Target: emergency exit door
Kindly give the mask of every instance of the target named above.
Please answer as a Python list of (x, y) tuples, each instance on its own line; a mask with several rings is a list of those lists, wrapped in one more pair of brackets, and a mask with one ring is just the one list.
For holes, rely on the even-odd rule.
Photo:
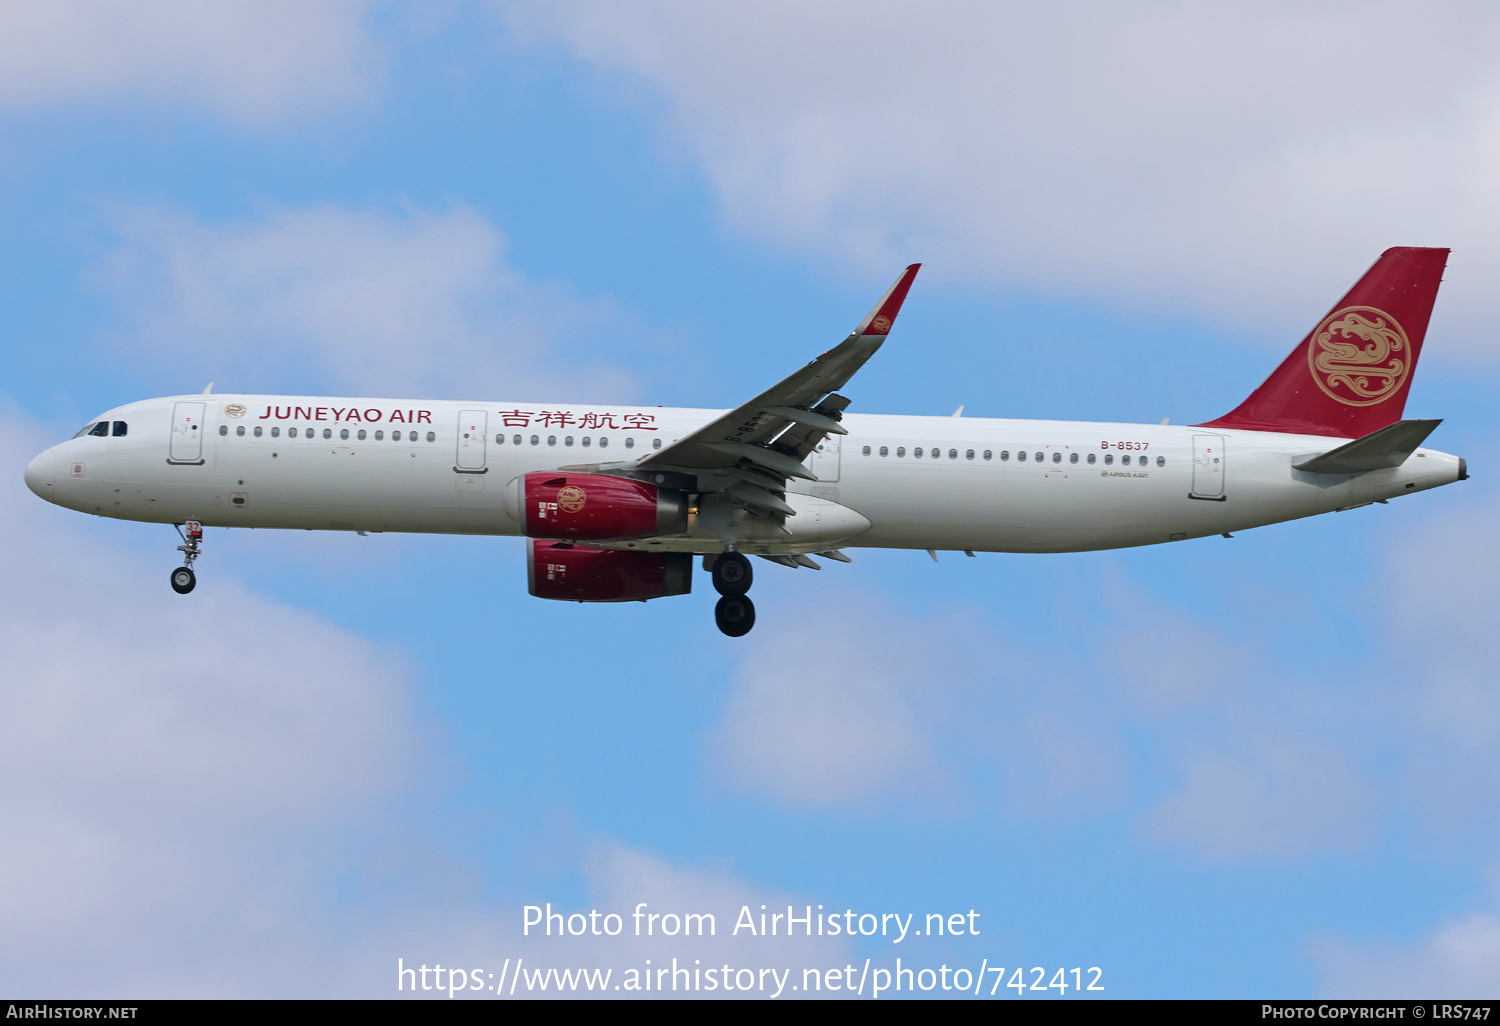
[(806, 464), (817, 478), (819, 483), (837, 483), (840, 476), (841, 435), (828, 435), (810, 454)]
[(202, 428), (206, 406), (205, 402), (176, 402), (174, 408), (168, 462), (176, 464), (202, 464)]

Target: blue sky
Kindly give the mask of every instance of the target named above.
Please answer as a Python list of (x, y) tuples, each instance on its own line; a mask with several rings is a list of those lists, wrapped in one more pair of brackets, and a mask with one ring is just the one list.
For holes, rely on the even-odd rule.
[[(499, 968), (506, 958), (622, 970), (671, 956), (798, 968), (850, 963), (1102, 967), (1109, 996), (1492, 995), (1500, 981), (1495, 557), (1486, 543), (1498, 501), (1482, 455), (1496, 437), (1497, 360), (1484, 286), (1500, 269), (1494, 160), (1500, 98), (1478, 40), (1493, 14), (1374, 6), (1353, 26), (1339, 5), (1239, 6), (762, 5), (449, 3), (422, 8), (351, 3), (65, 5), (0, 16), (0, 445), (5, 473), (0, 709), (0, 986), (13, 995), (394, 995), (395, 961)], [(1396, 503), (1172, 547), (1056, 557), (863, 552), (820, 573), (759, 568), (755, 633), (736, 643), (711, 628), (710, 591), (629, 607), (551, 604), (529, 598), (517, 540), (212, 531), (192, 598), (169, 593), (175, 534), (45, 507), (21, 485), (23, 463), (102, 409), (147, 396), (216, 390), (732, 406), (840, 339), (908, 261), (925, 263), (895, 336), (849, 389), (858, 411), (1152, 422), (1208, 420), (1237, 404), (1386, 245), (1454, 247), (1408, 414), (1447, 418), (1431, 444), (1469, 458), (1474, 480)], [(743, 903), (902, 913), (980, 911), (979, 938), (548, 941), (520, 936), (523, 905), (628, 911), (637, 903), (719, 914), (722, 935)], [(1400, 62), (1412, 73), (1373, 81), (1362, 69)]]

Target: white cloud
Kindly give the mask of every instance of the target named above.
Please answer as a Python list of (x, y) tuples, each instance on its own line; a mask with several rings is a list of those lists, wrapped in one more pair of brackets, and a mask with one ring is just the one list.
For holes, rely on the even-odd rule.
[(43, 3), (12, 0), (0, 5), (0, 110), (26, 111), (88, 104), (115, 107), (123, 101), (144, 100), (205, 111), (238, 123), (256, 126), (328, 112), (367, 97), (379, 58), (362, 25), (370, 0), (216, 0), (212, 3), (177, 0), (55, 0)]
[[(480, 214), (464, 206), (381, 214), (324, 205), (271, 211), (258, 221), (209, 225), (183, 214), (142, 208), (117, 216), (118, 244), (92, 276), (128, 325), (116, 343), (134, 359), (145, 353), (173, 367), (186, 382), (215, 380), (221, 391), (293, 391), (287, 380), (384, 395), (439, 394), (460, 398), (598, 400), (627, 401), (637, 387), (625, 372), (592, 359), (585, 345), (601, 335), (623, 343), (644, 332), (607, 301), (581, 301), (564, 286), (529, 281), (507, 263), (505, 236)], [(569, 370), (543, 370), (561, 364)]]
[(930, 783), (933, 764), (927, 746), (922, 702), (941, 703), (949, 685), (941, 662), (923, 658), (930, 653), (918, 620), (843, 597), (834, 612), (812, 609), (777, 615), (787, 621), (753, 635), (736, 676), (722, 725), (706, 741), (707, 758), (736, 786), (798, 807), (865, 802), (881, 794), (909, 792)]
[(1144, 826), (1150, 836), (1184, 846), (1210, 859), (1302, 856), (1315, 851), (1353, 847), (1367, 838), (1370, 826), (1371, 786), (1336, 744), (1308, 738), (1262, 737), (1234, 752), (1224, 750), (1225, 744), (1239, 739), (1217, 737), (1218, 749), (1197, 751), (1185, 758), (1185, 783), (1145, 815)]
[(211, 581), (185, 600), (165, 587), (171, 546), (151, 565), (93, 539), (82, 518), (44, 505), (20, 485), (23, 463), (45, 444), (34, 427), (11, 414), (0, 418), (0, 521), (9, 537), (27, 540), (0, 550), (0, 666), (0, 725), (0, 947), (12, 985), (33, 994), (274, 993), (308, 986), (295, 955), (328, 942), (339, 926), (326, 890), (340, 863), (338, 838), (373, 821), (372, 803), (400, 795), (416, 752), (400, 658), (321, 620), (248, 593), (232, 582)]
[(1318, 994), (1329, 998), (1466, 1000), (1493, 998), (1500, 989), (1500, 920), (1493, 915), (1475, 912), (1448, 923), (1414, 945), (1403, 947), (1390, 944), (1359, 946), (1334, 938), (1315, 943), (1311, 953), (1319, 973)]
[[(1394, 656), (1390, 671), (1399, 684), (1383, 696), (1392, 717), (1399, 720), (1405, 761), (1406, 801), (1426, 827), (1438, 826), (1449, 836), (1466, 835), (1500, 842), (1490, 811), (1500, 794), (1500, 697), (1495, 688), (1495, 668), (1500, 662), (1500, 639), (1493, 630), (1494, 612), (1500, 605), (1500, 552), (1476, 539), (1487, 539), (1500, 512), (1500, 496), (1491, 493), (1463, 494), (1461, 501), (1429, 519), (1412, 521), (1400, 544), (1388, 553), (1383, 594), (1369, 605), (1366, 617), (1383, 625)], [(1484, 487), (1478, 481), (1460, 487)]]
[[(802, 971), (842, 968), (854, 959), (848, 936), (816, 935), (808, 936), (801, 921), (790, 936), (785, 925), (788, 906), (799, 920), (819, 909), (819, 899), (760, 887), (727, 869), (685, 865), (607, 838), (597, 838), (582, 857), (565, 858), (568, 870), (581, 870), (586, 892), (581, 901), (571, 902), (541, 886), (509, 882), (505, 902), (480, 911), (460, 901), (437, 902), (381, 925), (355, 948), (330, 961), (339, 978), (332, 992), (397, 997), (397, 959), (419, 975), (403, 978), (403, 996), (432, 997), (450, 983), (456, 997), (494, 1001), (497, 986), (505, 998), (550, 998), (600, 995), (599, 975), (592, 990), (577, 971), (609, 975), (603, 994), (610, 997), (729, 998), (746, 996), (720, 984), (724, 967), (758, 999), (776, 995), (789, 998), (801, 991)], [(463, 976), (421, 977), (421, 966), (461, 967)], [(756, 933), (739, 924), (744, 909), (749, 909)], [(782, 914), (771, 935), (769, 915)], [(644, 975), (653, 973), (650, 993), (645, 990)], [(763, 908), (767, 932), (761, 934)]]
[(1382, 249), (1392, 245), (1450, 245), (1455, 251), (1438, 324), (1461, 329), (1468, 355), (1494, 356), (1486, 283), (1500, 273), (1500, 85), (1488, 45), (1500, 16), (1484, 5), (1227, 3), (1049, 4), (763, 3), (750, 8), (690, 3), (577, 0), (542, 5), (503, 0), (499, 5), (522, 38), (560, 41), (577, 56), (666, 99), (673, 146), (704, 169), (733, 225), (750, 235), (817, 253), (832, 252), (859, 269), (887, 268), (920, 258), (941, 276), (1196, 313), (1231, 331), (1275, 329), (1279, 348), (1313, 323)]
[(996, 794), (964, 794), (998, 766), (1003, 775), (1001, 802), (1014, 811), (1076, 811), (1117, 800), (1128, 775), (1114, 730), (1087, 698), (1090, 685), (1074, 662), (997, 635), (957, 610), (945, 609), (928, 616), (912, 616), (839, 588), (822, 591), (805, 606), (768, 612), (778, 622), (750, 637), (720, 723), (704, 740), (707, 766), (731, 787), (795, 807), (880, 807), (917, 798), (930, 810), (972, 800), (993, 804)]

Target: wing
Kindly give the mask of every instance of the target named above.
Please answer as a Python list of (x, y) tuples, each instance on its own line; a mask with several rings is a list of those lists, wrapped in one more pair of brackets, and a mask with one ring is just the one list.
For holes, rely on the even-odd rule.
[(921, 264), (911, 264), (845, 340), (771, 388), (704, 427), (637, 462), (636, 469), (693, 474), (697, 477), (699, 492), (721, 492), (751, 512), (777, 520), (793, 514), (783, 495), (788, 478), (816, 479), (802, 462), (829, 433), (846, 434), (839, 421), (850, 400), (836, 393), (884, 343)]

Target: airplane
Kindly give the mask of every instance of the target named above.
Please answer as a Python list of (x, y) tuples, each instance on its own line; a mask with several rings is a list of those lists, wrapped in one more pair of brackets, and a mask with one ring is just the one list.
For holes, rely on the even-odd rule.
[(1441, 420), (1401, 418), (1449, 249), (1389, 248), (1246, 401), (1220, 418), (1188, 426), (976, 418), (853, 414), (841, 390), (886, 341), (920, 266), (912, 263), (845, 340), (744, 404), (729, 410), (576, 404), (230, 395), (205, 392), (134, 402), (109, 411), (31, 461), (24, 475), (30, 490), (53, 504), (100, 516), (176, 526), (184, 563), (170, 572), (174, 591), (191, 593), (206, 527), (525, 536), (528, 591), (539, 598), (585, 602), (641, 601), (690, 593), (697, 556), (718, 593), (715, 623), (729, 637), (743, 637), (755, 624), (750, 554), (789, 567), (822, 568), (813, 556), (850, 563), (846, 549), (873, 547), (976, 552), (1074, 552), (1186, 541), (1366, 505), (1468, 479), (1465, 459), (1420, 447)]

